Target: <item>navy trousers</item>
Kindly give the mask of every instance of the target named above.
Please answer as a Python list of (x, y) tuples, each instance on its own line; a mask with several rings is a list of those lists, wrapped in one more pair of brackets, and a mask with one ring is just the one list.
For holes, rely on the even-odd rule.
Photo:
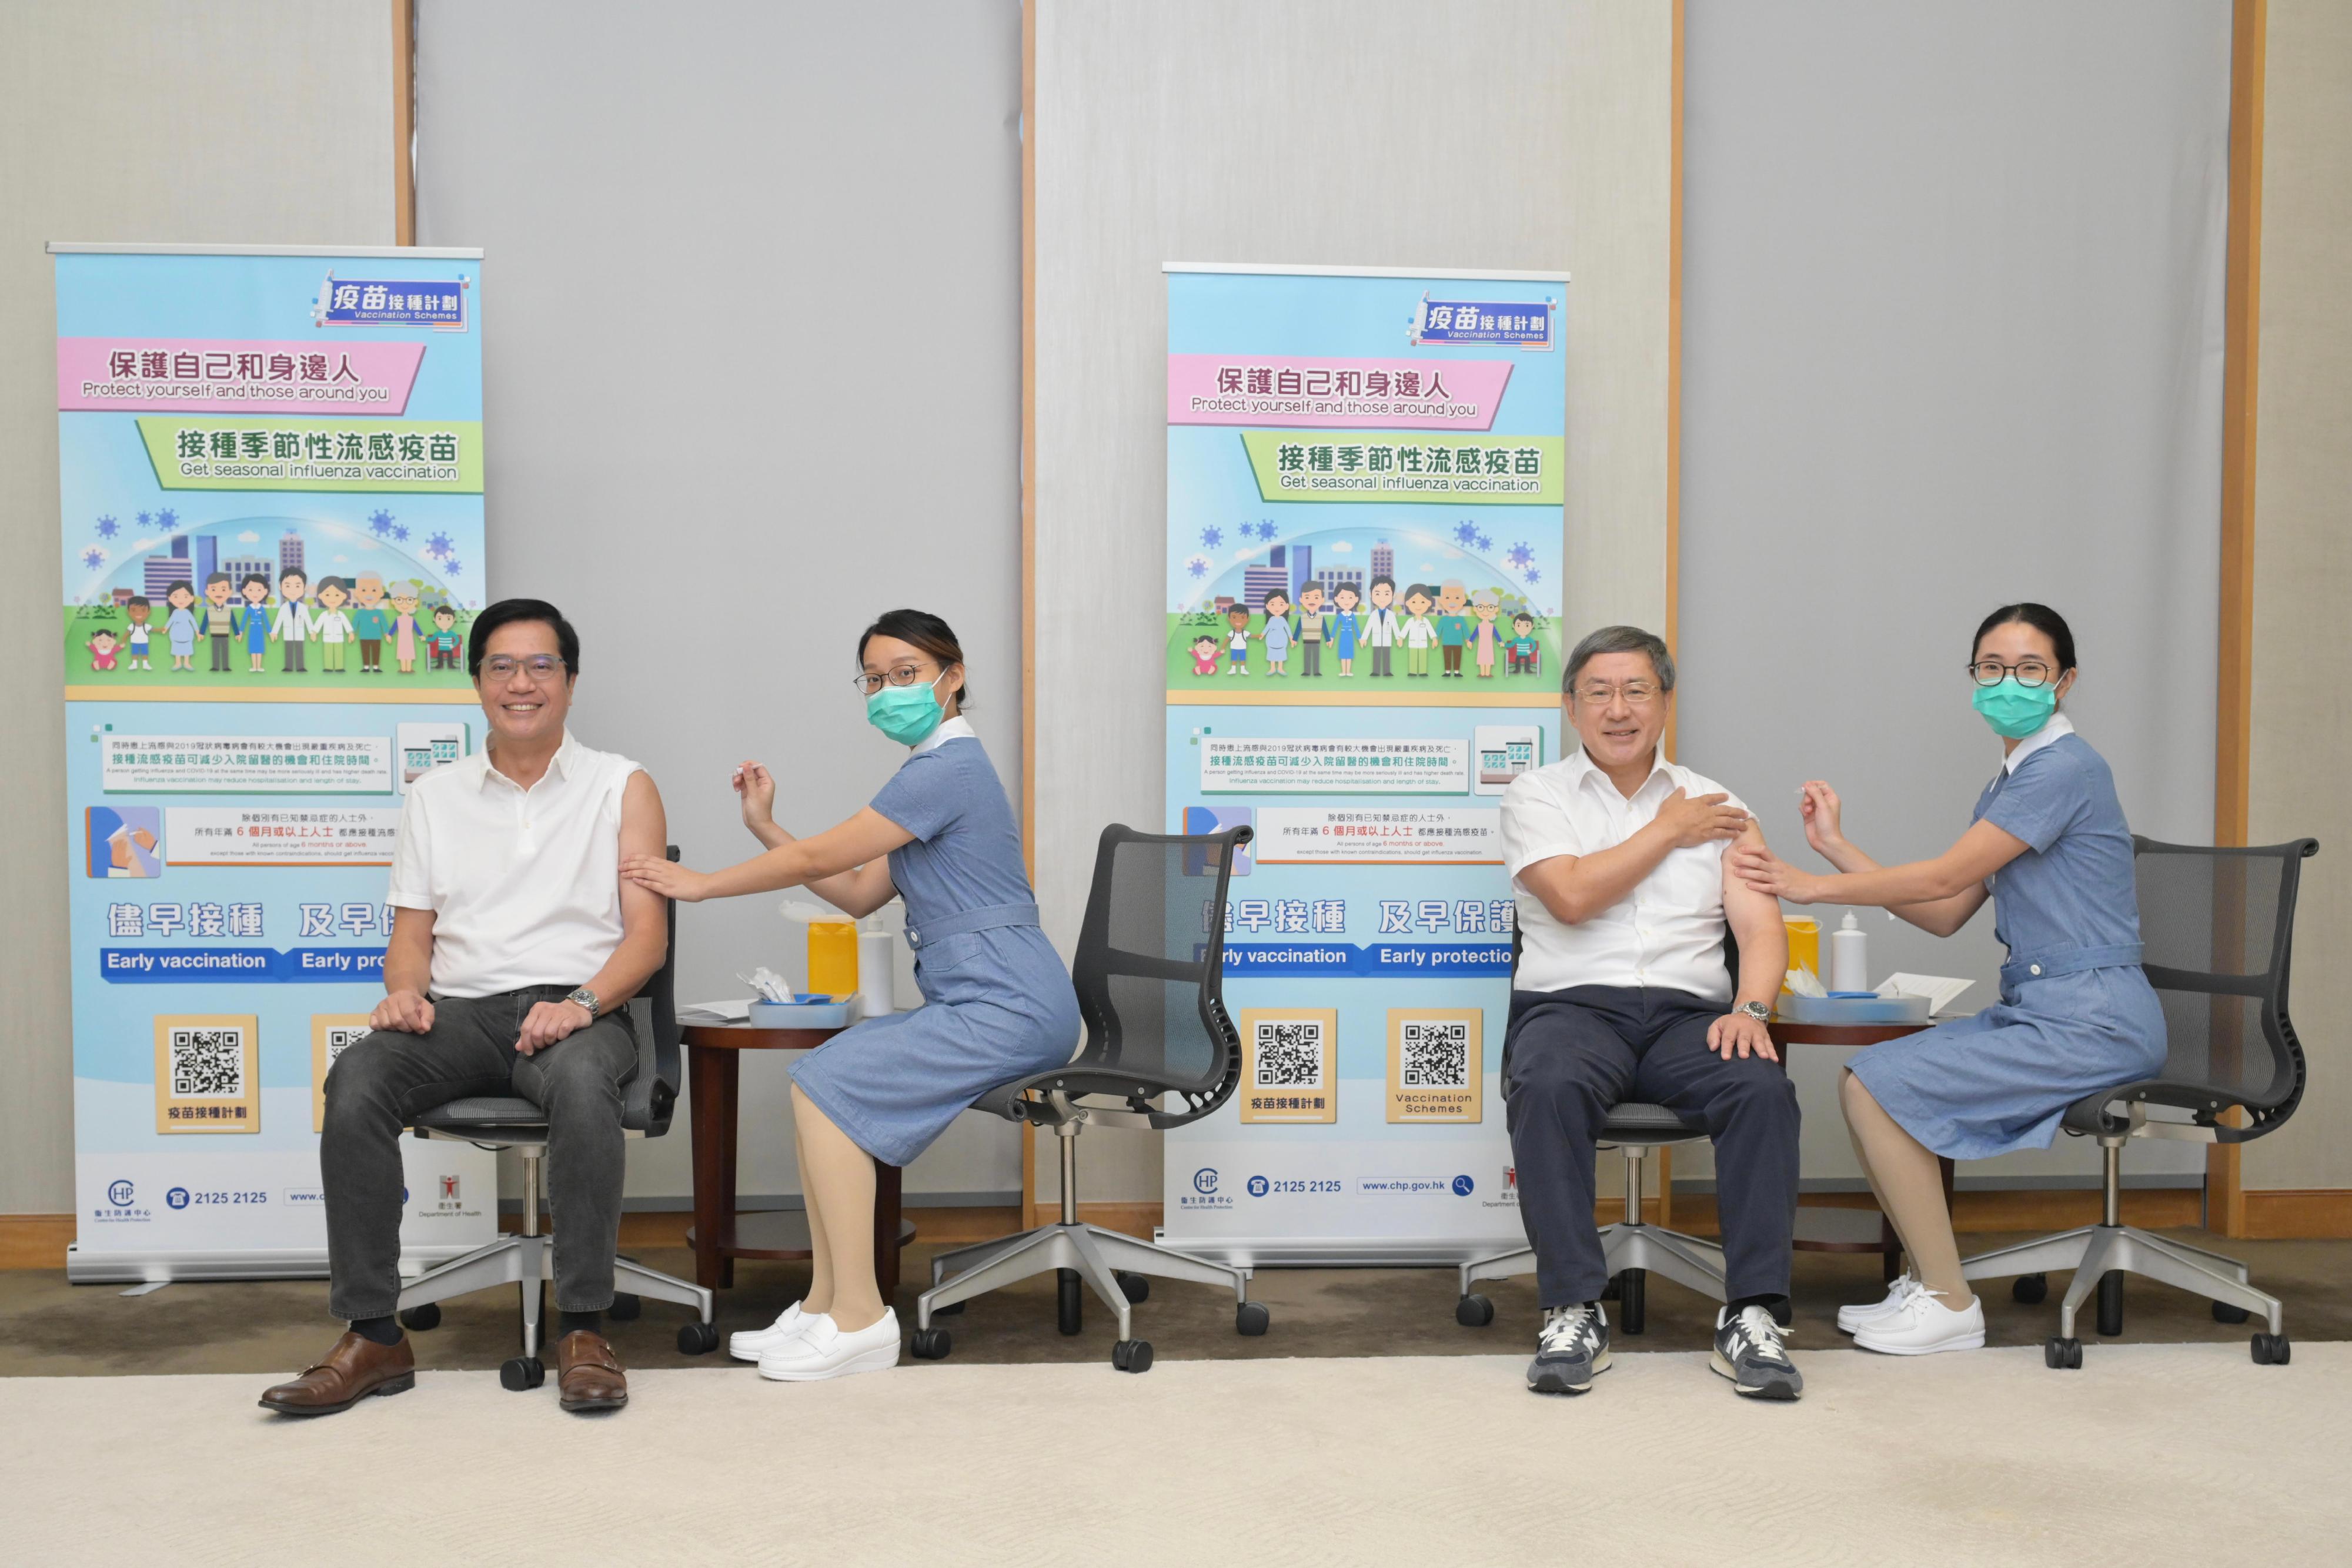
[(1596, 1300), (1608, 1281), (1594, 1215), (1596, 1134), (1612, 1105), (1626, 1101), (1664, 1105), (1706, 1124), (1716, 1148), (1717, 1197), (1729, 1298), (1789, 1294), (1798, 1182), (1800, 1111), (1782, 1065), (1756, 1056), (1723, 1060), (1706, 1045), (1708, 1027), (1729, 1009), (1680, 990), (1595, 986), (1549, 992), (1513, 991), (1506, 1039), (1503, 1084), (1525, 1228), (1537, 1255), (1540, 1301), (1549, 1308)]

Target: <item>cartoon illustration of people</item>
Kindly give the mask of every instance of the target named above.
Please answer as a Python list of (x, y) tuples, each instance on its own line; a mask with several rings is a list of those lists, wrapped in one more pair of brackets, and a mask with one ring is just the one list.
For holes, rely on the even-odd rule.
[(1532, 674), (1536, 672), (1538, 661), (1538, 645), (1533, 635), (1534, 620), (1531, 614), (1522, 612), (1513, 617), (1514, 636), (1505, 643), (1506, 674)]
[(1301, 586), (1298, 592), (1297, 635), (1302, 660), (1301, 676), (1320, 676), (1320, 653), (1330, 627), (1324, 612), (1325, 590), (1319, 582), (1308, 581)]
[(1502, 640), (1498, 624), (1501, 609), (1498, 594), (1493, 589), (1480, 589), (1473, 597), (1471, 602), (1475, 623), (1472, 633), (1472, 643), (1479, 678), (1489, 681), (1493, 678), (1495, 663)]
[(238, 590), (244, 603), (236, 615), (236, 630), (245, 642), (249, 656), (249, 674), (262, 673), (270, 628), (270, 618), (264, 611), (270, 594), (268, 578), (260, 573), (247, 573)]
[(350, 600), (350, 589), (341, 578), (331, 576), (321, 579), (317, 588), (318, 609), (312, 619), (312, 631), (322, 644), (322, 670), (331, 673), (343, 673), (346, 668), (346, 643), (353, 638), (353, 622), (343, 607)]
[(1462, 612), (1467, 604), (1467, 591), (1461, 580), (1448, 579), (1441, 585), (1438, 594), (1437, 638), (1443, 653), (1443, 675), (1450, 679), (1463, 676), (1464, 649), (1468, 640), (1471, 620)]
[(230, 606), (232, 592), (231, 580), (226, 572), (215, 571), (207, 575), (204, 590), (206, 608), (204, 613), (204, 630), (210, 640), (212, 673), (227, 673), (231, 672), (230, 642), (236, 629), (236, 619)]
[(418, 649), (419, 624), (416, 618), (419, 598), (414, 587), (404, 586), (392, 591), (392, 604), (396, 613), (394, 623), (394, 653), (400, 674), (413, 674)]
[(1192, 660), (1192, 673), (1197, 676), (1213, 676), (1217, 673), (1218, 640), (1213, 634), (1203, 633), (1194, 639), (1191, 646)]
[(1403, 602), (1408, 615), (1402, 627), (1402, 637), (1407, 652), (1407, 675), (1412, 678), (1426, 678), (1428, 674), (1428, 650), (1437, 642), (1438, 631), (1428, 615), (1434, 601), (1427, 585), (1414, 582), (1408, 590)]
[(1339, 675), (1343, 678), (1351, 677), (1360, 625), (1358, 591), (1352, 583), (1341, 583), (1333, 591), (1334, 612), (1330, 618)]
[(1285, 667), (1294, 635), (1288, 614), (1290, 601), (1285, 591), (1275, 589), (1267, 591), (1264, 598), (1265, 626), (1256, 635), (1263, 641), (1270, 675), (1278, 676), (1287, 674)]
[(300, 570), (287, 570), (282, 573), (279, 585), (280, 605), (271, 622), (271, 630), (281, 643), (281, 668), (283, 673), (306, 673), (305, 646), (317, 627), (313, 613), (306, 601), (307, 582)]
[(150, 624), (152, 606), (144, 596), (133, 596), (125, 603), (129, 624), (127, 630), (125, 668), (152, 671), (151, 650), (152, 631)]
[(1229, 675), (1239, 676), (1245, 674), (1247, 666), (1250, 612), (1244, 605), (1235, 605), (1227, 613), (1229, 631)]
[(1373, 577), (1369, 585), (1370, 607), (1366, 619), (1365, 638), (1372, 652), (1371, 677), (1392, 678), (1391, 658), (1393, 646), (1401, 640), (1402, 626), (1394, 607), (1398, 592), (1393, 579), (1384, 575)]
[(361, 659), (361, 673), (381, 674), (382, 644), (391, 626), (391, 613), (383, 607), (384, 590), (381, 576), (373, 570), (361, 573), (354, 583), (352, 620)]
[(95, 671), (111, 671), (117, 668), (117, 651), (118, 642), (115, 632), (110, 629), (100, 629), (93, 633), (89, 643), (91, 658), (91, 668)]
[(164, 597), (171, 611), (164, 626), (171, 651), (173, 671), (193, 671), (193, 655), (199, 632), (199, 622), (192, 609), (196, 601), (195, 591), (189, 581), (182, 580), (171, 585)]
[(425, 639), (429, 655), (429, 668), (436, 671), (445, 669), (454, 671), (459, 668), (459, 656), (462, 651), (462, 637), (454, 630), (457, 612), (453, 606), (444, 603), (436, 606), (431, 612), (435, 629)]

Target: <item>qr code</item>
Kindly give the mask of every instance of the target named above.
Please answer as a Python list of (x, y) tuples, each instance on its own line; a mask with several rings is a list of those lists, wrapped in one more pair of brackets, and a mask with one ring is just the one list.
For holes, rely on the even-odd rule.
[(1466, 1019), (1402, 1021), (1399, 1026), (1402, 1054), (1400, 1080), (1402, 1087), (1433, 1088), (1468, 1088), (1467, 1050), (1469, 1027)]
[(1259, 1020), (1255, 1026), (1255, 1086), (1261, 1088), (1323, 1088), (1324, 1023), (1317, 1019), (1283, 1021)]
[(245, 1031), (238, 1028), (174, 1028), (170, 1030), (169, 1044), (172, 1092), (174, 1097), (210, 1097), (241, 1099), (246, 1095), (245, 1058)]
[(331, 1070), (343, 1051), (371, 1032), (369, 1027), (363, 1024), (356, 1026), (330, 1026), (324, 1030), (325, 1055), (325, 1066)]

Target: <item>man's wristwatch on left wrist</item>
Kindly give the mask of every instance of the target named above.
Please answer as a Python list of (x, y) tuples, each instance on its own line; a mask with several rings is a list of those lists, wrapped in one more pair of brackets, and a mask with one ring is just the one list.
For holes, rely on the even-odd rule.
[(563, 999), (580, 1006), (587, 1011), (593, 1023), (601, 1014), (601, 1003), (593, 991), (583, 986), (572, 989)]
[(1750, 1017), (1759, 1023), (1769, 1024), (1771, 1017), (1771, 1009), (1764, 1002), (1749, 1001), (1738, 1004), (1733, 1010)]

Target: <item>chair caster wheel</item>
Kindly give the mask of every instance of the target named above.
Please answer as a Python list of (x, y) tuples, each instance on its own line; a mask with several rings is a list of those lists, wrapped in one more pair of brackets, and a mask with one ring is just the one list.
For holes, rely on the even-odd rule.
[(1236, 1305), (1236, 1329), (1239, 1333), (1245, 1336), (1261, 1336), (1266, 1333), (1270, 1325), (1270, 1312), (1263, 1302), (1244, 1301)]
[(616, 1293), (604, 1315), (611, 1320), (624, 1322), (635, 1320), (642, 1315), (642, 1299), (636, 1295), (624, 1292)]
[(2242, 1323), (2249, 1320), (2250, 1314), (2247, 1310), (2217, 1301), (2210, 1303), (2211, 1315), (2214, 1321), (2224, 1323)]
[(499, 1374), (501, 1385), (509, 1391), (520, 1392), (537, 1388), (542, 1385), (546, 1371), (541, 1361), (534, 1357), (509, 1358), (500, 1365)]
[(2082, 1347), (2079, 1339), (2053, 1337), (2044, 1342), (2045, 1365), (2053, 1369), (2080, 1369), (2082, 1365)]
[(1114, 1344), (1111, 1362), (1116, 1369), (1124, 1372), (1139, 1374), (1149, 1370), (1152, 1363), (1152, 1350), (1149, 1343), (1141, 1340), (1125, 1340)]
[(677, 1336), (677, 1345), (681, 1354), (691, 1355), (705, 1354), (716, 1349), (719, 1343), (719, 1333), (714, 1324), (698, 1322), (691, 1322), (680, 1327)]
[(2255, 1333), (2252, 1338), (2251, 1345), (2252, 1360), (2258, 1364), (2287, 1364), (2291, 1358), (2291, 1346), (2288, 1337), (2284, 1334)]
[(400, 1323), (405, 1329), (420, 1332), (427, 1332), (438, 1327), (442, 1318), (442, 1311), (438, 1303), (427, 1303), (398, 1312), (397, 1316)]
[(941, 1360), (949, 1354), (952, 1343), (948, 1331), (937, 1328), (923, 1328), (916, 1331), (912, 1337), (909, 1349), (915, 1357), (926, 1360)]
[(1463, 1326), (1476, 1328), (1489, 1326), (1494, 1320), (1494, 1306), (1489, 1299), (1480, 1294), (1472, 1293), (1464, 1296), (1456, 1302), (1456, 1322)]
[(1149, 1300), (1150, 1286), (1148, 1277), (1138, 1273), (1123, 1270), (1114, 1270), (1114, 1277), (1126, 1299), (1131, 1303), (1139, 1303)]
[(961, 1314), (966, 1309), (967, 1301), (960, 1301), (952, 1303), (933, 1308), (932, 1314), (934, 1318), (941, 1316)]
[(2040, 1303), (2046, 1299), (2048, 1292), (2047, 1274), (2036, 1273), (2019, 1276), (2013, 1281), (2011, 1291), (2013, 1301), (2029, 1305)]

